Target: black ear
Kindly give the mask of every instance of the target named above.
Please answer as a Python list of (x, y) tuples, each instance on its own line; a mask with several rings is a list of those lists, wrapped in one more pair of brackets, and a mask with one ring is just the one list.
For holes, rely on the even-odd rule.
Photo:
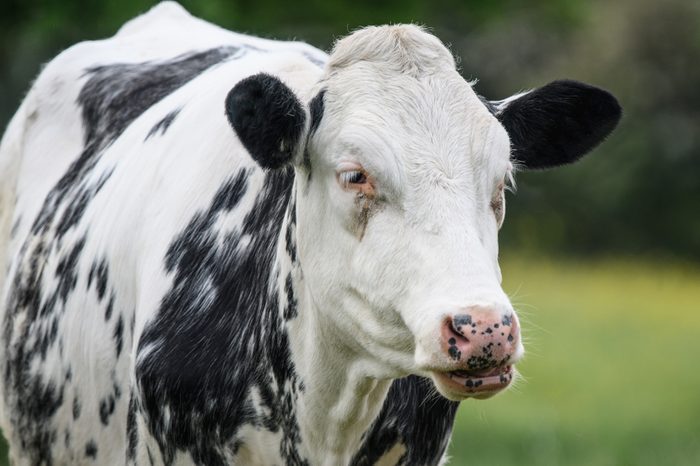
[(543, 169), (575, 162), (605, 139), (616, 126), (620, 119), (622, 110), (616, 98), (605, 90), (576, 81), (559, 80), (515, 98), (493, 103), (497, 109), (496, 114), (510, 136), (513, 160), (520, 166), (531, 169)]
[(261, 73), (246, 78), (236, 84), (229, 93), (226, 99), (226, 113), (229, 121), (244, 146), (259, 165), (265, 168), (276, 169), (292, 161), (299, 149), (299, 145), (305, 128), (306, 114), (300, 102), (291, 89), (277, 78), (267, 74)]

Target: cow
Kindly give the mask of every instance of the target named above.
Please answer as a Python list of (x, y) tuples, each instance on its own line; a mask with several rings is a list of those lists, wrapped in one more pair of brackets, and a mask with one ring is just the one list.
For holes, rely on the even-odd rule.
[(505, 215), (504, 193), (517, 169), (544, 169), (574, 162), (601, 142), (616, 126), (622, 111), (608, 91), (566, 79), (496, 102), (480, 97), (458, 72), (451, 52), (434, 36), (414, 24), (363, 28), (338, 41), (329, 55), (304, 43), (267, 40), (231, 32), (193, 17), (177, 4), (165, 2), (125, 24), (113, 38), (75, 44), (45, 65), (7, 128), (0, 147), (1, 340), (0, 420), (14, 465), (103, 464), (156, 465), (434, 465), (443, 463), (459, 401), (492, 397), (513, 383), (516, 364), (524, 354), (518, 318), (501, 285), (497, 236)]

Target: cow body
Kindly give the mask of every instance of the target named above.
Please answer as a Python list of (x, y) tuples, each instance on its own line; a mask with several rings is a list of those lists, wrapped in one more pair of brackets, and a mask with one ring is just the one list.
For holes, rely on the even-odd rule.
[[(522, 355), (517, 318), (500, 286), (496, 236), (504, 215), (503, 187), (511, 173), (509, 133), (522, 162), (540, 168), (574, 161), (611, 131), (620, 116), (616, 101), (601, 91), (568, 82), (554, 83), (527, 96), (486, 105), (457, 74), (452, 57), (438, 40), (412, 25), (369, 29), (340, 42), (331, 56), (303, 43), (270, 41), (229, 32), (195, 18), (173, 3), (164, 3), (124, 26), (113, 38), (75, 45), (46, 66), (8, 127), (0, 149), (0, 243), (3, 247), (0, 352), (1, 420), (14, 464), (274, 464), (303, 465), (438, 464), (445, 454), (457, 406), (456, 399), (489, 397), (510, 384), (514, 364)], [(565, 109), (585, 100), (592, 103), (554, 128), (533, 118), (520, 118), (520, 112)], [(547, 142), (566, 130), (576, 149), (555, 152)], [(545, 140), (538, 146), (521, 144), (531, 130)], [(535, 130), (522, 129), (523, 121), (539, 125)]]
[[(3, 425), (15, 464), (187, 464), (308, 464), (295, 411), (304, 387), (294, 369), (284, 317), (295, 314), (295, 299), (284, 285), (293, 263), (293, 247), (280, 232), (293, 230), (293, 172), (267, 173), (242, 153), (224, 116), (223, 100), (239, 78), (261, 70), (284, 76), (303, 95), (316, 81), (327, 55), (304, 44), (267, 41), (227, 32), (195, 19), (173, 5), (165, 4), (128, 24), (112, 39), (74, 46), (50, 63), (40, 76), (9, 129), (4, 157), (17, 157), (16, 198), (3, 310)], [(388, 398), (397, 404), (382, 415), (388, 429), (375, 425), (376, 436), (362, 452), (353, 452), (356, 464), (371, 464), (399, 442), (399, 428), (419, 431), (435, 426), (442, 434), (428, 446), (402, 448), (433, 464), (445, 449), (456, 405), (443, 399), (426, 408), (417, 406), (430, 387), (417, 378), (409, 378)], [(431, 424), (414, 426), (413, 413), (449, 405)]]

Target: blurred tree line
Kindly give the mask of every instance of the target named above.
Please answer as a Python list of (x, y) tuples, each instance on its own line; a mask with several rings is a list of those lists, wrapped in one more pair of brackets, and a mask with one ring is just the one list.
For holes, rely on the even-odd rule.
[[(328, 51), (335, 39), (362, 25), (383, 23), (416, 22), (428, 25), (461, 59), (461, 71), (466, 79), (478, 78), (477, 91), (493, 100), (564, 77), (586, 81), (611, 90), (621, 101), (626, 113), (618, 130), (594, 155), (571, 167), (540, 173), (520, 173), (518, 194), (509, 198), (508, 215), (502, 235), (503, 248), (555, 253), (650, 255), (700, 261), (700, 36), (700, 2), (693, 0), (619, 0), (615, 2), (572, 0), (495, 1), (483, 0), (310, 0), (298, 3), (281, 0), (185, 0), (181, 2), (191, 13), (233, 30), (272, 38), (304, 40)], [(3, 129), (42, 64), (74, 42), (111, 36), (123, 22), (148, 9), (154, 2), (135, 0), (2, 0), (0, 6), (0, 125)]]

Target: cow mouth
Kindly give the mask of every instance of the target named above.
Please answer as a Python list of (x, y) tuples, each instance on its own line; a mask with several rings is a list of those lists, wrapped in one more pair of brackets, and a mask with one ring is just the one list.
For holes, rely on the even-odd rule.
[(461, 398), (476, 398), (480, 399), (487, 398), (494, 395), (509, 386), (513, 379), (514, 373), (514, 369), (512, 365), (507, 365), (480, 371), (470, 371), (458, 370), (446, 372), (436, 372), (435, 375), (441, 385), (445, 386), (450, 392)]

